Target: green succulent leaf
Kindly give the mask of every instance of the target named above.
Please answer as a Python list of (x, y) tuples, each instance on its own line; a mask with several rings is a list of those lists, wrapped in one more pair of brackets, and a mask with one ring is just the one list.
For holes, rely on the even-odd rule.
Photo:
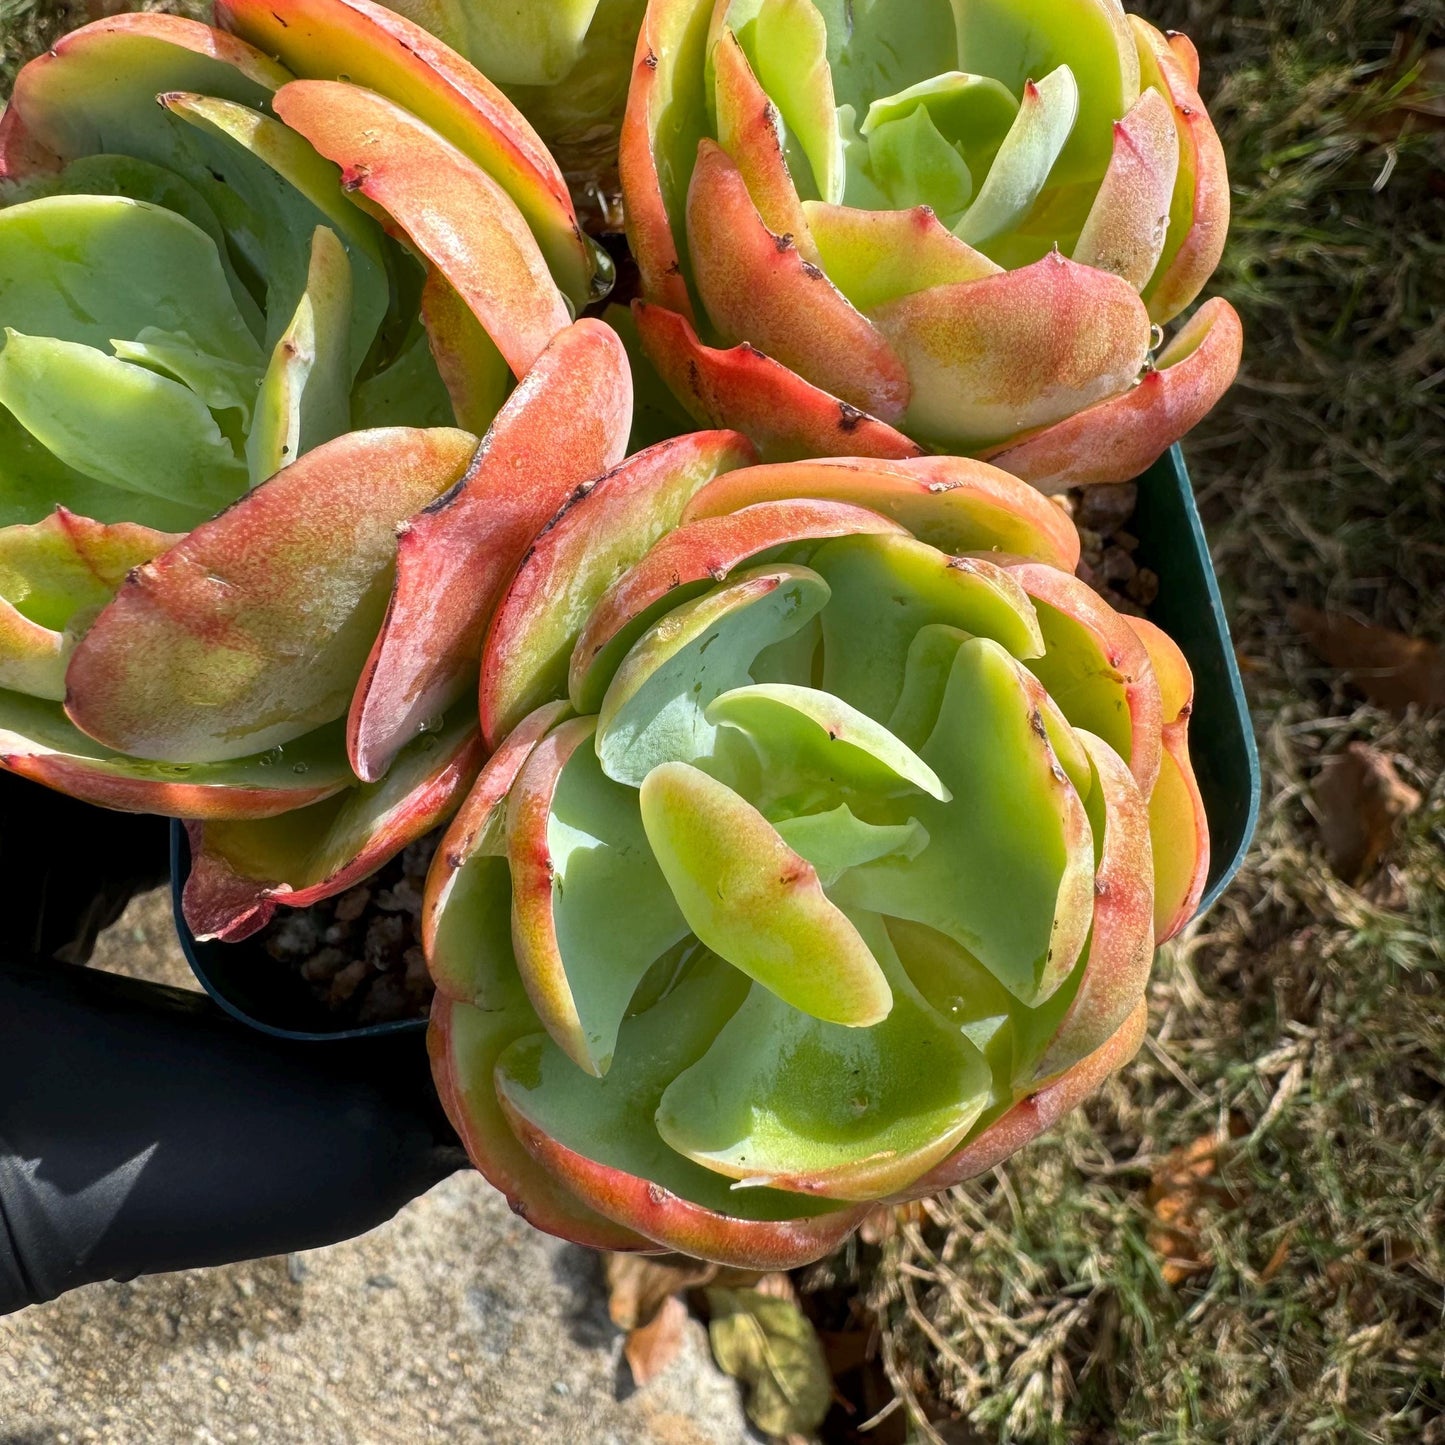
[(872, 718), (883, 721), (890, 717), (903, 686), (909, 651), (918, 632), (931, 624), (942, 624), (996, 640), (1016, 657), (1032, 657), (1042, 652), (1042, 639), (1032, 606), (1018, 585), (990, 564), (947, 557), (923, 543), (897, 536), (858, 536), (827, 542), (813, 555), (812, 566), (831, 588), (830, 602), (822, 614), (825, 659), (822, 686)]
[(865, 1028), (886, 1016), (891, 1005), (889, 986), (860, 934), (825, 894), (814, 869), (790, 848), (764, 816), (730, 788), (685, 763), (667, 761), (650, 772), (640, 790), (642, 824), (661, 871), (690, 928), (705, 945), (799, 1011), (848, 1027)]
[(822, 609), (829, 596), (828, 586), (815, 571), (795, 564), (736, 572), (729, 583), (668, 613), (635, 643), (615, 675), (601, 704), (596, 747), (605, 772), (617, 781), (637, 787), (662, 762), (706, 758), (714, 749), (718, 728), (706, 718), (706, 709), (718, 695), (751, 681), (748, 669), (762, 650), (794, 634)]
[(887, 1018), (872, 1027), (845, 1029), (794, 1008), (768, 989), (755, 987), (700, 1060), (678, 1076), (662, 1096), (656, 1122), (660, 1134), (679, 1154), (749, 1183), (813, 1189), (842, 1198), (871, 1198), (920, 1174), (962, 1137), (986, 1104), (992, 1085), (987, 1064), (972, 1043), (933, 1011), (909, 981), (880, 918), (854, 915), (854, 924), (866, 938), (894, 1001)]
[(959, 645), (932, 733), (920, 752), (954, 794), (950, 805), (921, 797), (913, 809), (930, 836), (928, 847), (914, 860), (886, 858), (843, 874), (832, 893), (844, 908), (867, 910), (922, 923), (950, 937), (985, 965), (1007, 990), (1025, 1004), (1037, 1004), (1053, 992), (1082, 950), (1092, 908), (1093, 844), (1082, 802), (1058, 763), (1018, 663), (997, 643), (977, 636)]
[(545, 1033), (520, 1039), (500, 1055), (496, 1069), (498, 1094), (524, 1117), (566, 1147), (625, 1174), (650, 1181), (680, 1197), (727, 1216), (757, 1221), (815, 1216), (837, 1207), (836, 1202), (762, 1188), (732, 1189), (729, 1180), (679, 1154), (662, 1140), (653, 1121), (665, 1089), (679, 1074), (702, 1056), (747, 995), (748, 980), (736, 970), (705, 955), (659, 1004), (623, 1023), (612, 1068), (600, 1079), (582, 1072)]
[(246, 470), (204, 403), (191, 389), (138, 365), (119, 360), (89, 346), (45, 336), (29, 336), (7, 328), (0, 354), (0, 402), (39, 442), (67, 466), (105, 485), (215, 512), (236, 498), (245, 488)]

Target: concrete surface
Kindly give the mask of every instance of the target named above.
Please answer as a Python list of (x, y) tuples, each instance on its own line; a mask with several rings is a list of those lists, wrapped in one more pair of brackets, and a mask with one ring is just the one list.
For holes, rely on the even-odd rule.
[[(621, 1355), (622, 1335), (608, 1319), (600, 1258), (537, 1233), (516, 1219), (479, 1176), (464, 1172), (445, 1181), (385, 1225), (355, 1240), (294, 1256), (93, 1286), (0, 1322), (0, 1445), (182, 1445), (257, 1441), (272, 1445), (408, 1445), (418, 1442), (499, 1445), (739, 1445), (759, 1439), (746, 1426), (736, 1385), (712, 1365), (703, 1328), (693, 1320), (680, 1358), (646, 1388), (634, 1389)], [(179, 984), (189, 979), (172, 934), (164, 894), (138, 899), (104, 939), (94, 962), (115, 968), (123, 952), (128, 970)]]

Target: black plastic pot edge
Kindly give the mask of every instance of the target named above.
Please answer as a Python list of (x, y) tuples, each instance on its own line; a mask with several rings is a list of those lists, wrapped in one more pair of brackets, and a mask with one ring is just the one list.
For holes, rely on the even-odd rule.
[[(1258, 816), (1261, 786), (1256, 743), (1218, 584), (1182, 454), (1177, 444), (1139, 478), (1139, 499), (1133, 526), (1141, 543), (1135, 559), (1167, 579), (1150, 616), (1173, 637), (1187, 656), (1195, 679), (1195, 701), (1190, 723), (1190, 752), (1211, 828), (1211, 866), (1199, 915), (1209, 909), (1236, 875), (1248, 850)], [(332, 1041), (425, 1030), (426, 1022), (420, 1019), (344, 1028), (326, 1028), (324, 1013), (292, 971), (273, 959), (254, 941), (231, 944), (198, 941), (188, 929), (182, 911), (182, 893), (191, 857), (184, 827), (177, 821), (171, 831), (171, 879), (176, 926), (189, 964), (205, 990), (228, 1015), (264, 1033), (293, 1040)]]

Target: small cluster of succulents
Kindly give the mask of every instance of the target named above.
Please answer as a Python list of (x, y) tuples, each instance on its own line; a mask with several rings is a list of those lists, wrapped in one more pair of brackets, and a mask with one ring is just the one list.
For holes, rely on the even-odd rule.
[[(336, 895), (445, 821), (422, 917), (436, 995), (430, 1041), (439, 1095), (478, 1167), (536, 1225), (587, 1243), (773, 1266), (813, 1259), (847, 1234), (872, 1202), (929, 1194), (997, 1163), (1076, 1102), (1138, 1047), (1151, 954), (1196, 911), (1208, 867), (1208, 828), (1186, 750), (1192, 683), (1182, 652), (1151, 623), (1121, 616), (1077, 577), (1078, 535), (1045, 491), (1135, 476), (1207, 411), (1238, 367), (1239, 320), (1217, 299), (1161, 340), (1207, 282), (1223, 246), (1229, 191), (1189, 46), (1103, 0), (554, 0), (522, 8), (479, 0), (217, 0), (214, 27), (166, 15), (127, 14), (83, 26), (21, 71), (0, 129), (0, 765), (95, 803), (187, 819), (194, 852), (185, 912), (197, 935), (239, 940), (275, 913)], [(618, 174), (641, 295), (598, 316), (614, 273), (572, 201)]]

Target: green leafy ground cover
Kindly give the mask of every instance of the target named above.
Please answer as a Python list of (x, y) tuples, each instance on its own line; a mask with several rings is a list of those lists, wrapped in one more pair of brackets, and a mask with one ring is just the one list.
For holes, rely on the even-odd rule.
[[(998, 1173), (878, 1229), (800, 1280), (838, 1371), (841, 1396), (824, 1429), (831, 1440), (987, 1442), (1445, 1442), (1445, 725), (1445, 665), (1429, 646), (1445, 637), (1445, 63), (1445, 3), (1436, 0), (1156, 0), (1148, 18), (1189, 32), (1205, 57), (1202, 88), (1229, 152), (1235, 207), (1230, 250), (1215, 284), (1243, 313), (1248, 341), (1241, 381), (1185, 445), (1220, 569), (1263, 754), (1266, 804), (1252, 859), (1230, 894), (1156, 966), (1150, 1043), (1093, 1104)], [(95, 7), (0, 0), (0, 79)], [(1331, 800), (1318, 784), (1328, 761), (1356, 741), (1371, 744), (1395, 772)], [(1381, 853), (1357, 878), (1327, 860), (1324, 829), (1344, 817)], [(1341, 618), (1419, 641), (1405, 673), (1394, 672), (1389, 635), (1349, 630)], [(878, 1396), (852, 1384), (871, 1370), (899, 1393), (872, 1424)], [(1371, 808), (1383, 791), (1404, 814), (1392, 835)]]

